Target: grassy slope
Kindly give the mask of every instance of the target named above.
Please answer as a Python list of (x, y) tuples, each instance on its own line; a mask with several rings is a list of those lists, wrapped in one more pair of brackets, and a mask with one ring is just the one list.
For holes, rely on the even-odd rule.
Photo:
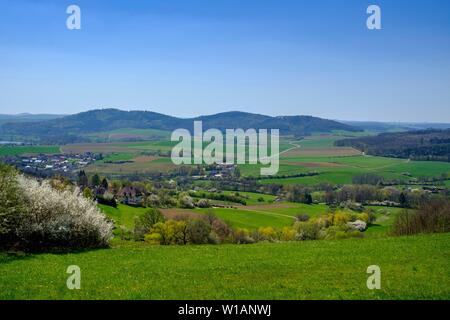
[[(441, 234), (409, 237), (361, 239), (270, 244), (202, 246), (150, 246), (143, 243), (116, 243), (113, 248), (72, 254), (42, 254), (17, 257), (0, 254), (0, 299), (230, 299), (448, 299), (450, 295), (450, 234)], [(82, 273), (81, 290), (70, 291), (66, 287), (66, 270), (69, 265), (79, 265)], [(368, 265), (380, 265), (382, 274), (381, 290), (368, 290), (366, 286), (367, 277), (366, 270)]]
[(100, 209), (110, 218), (114, 220), (116, 226), (123, 226), (129, 229), (133, 228), (134, 224), (135, 218), (144, 213), (148, 209), (144, 208), (138, 208), (120, 204), (115, 208), (108, 206), (99, 204)]

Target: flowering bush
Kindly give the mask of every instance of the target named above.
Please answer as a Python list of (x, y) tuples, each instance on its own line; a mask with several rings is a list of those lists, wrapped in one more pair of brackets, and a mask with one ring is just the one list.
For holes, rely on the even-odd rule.
[(84, 197), (78, 189), (70, 190), (56, 190), (46, 181), (40, 182), (20, 175), (17, 180), (22, 193), (25, 208), (20, 215), (15, 229), (17, 235), (26, 246), (35, 248), (52, 247), (69, 247), (76, 248), (99, 247), (107, 246), (112, 236), (112, 225), (96, 206), (95, 202)]
[(17, 239), (14, 230), (17, 222), (17, 218), (23, 210), (24, 206), (20, 196), (20, 189), (17, 182), (17, 172), (13, 168), (0, 163), (0, 246), (4, 246), (17, 241)]

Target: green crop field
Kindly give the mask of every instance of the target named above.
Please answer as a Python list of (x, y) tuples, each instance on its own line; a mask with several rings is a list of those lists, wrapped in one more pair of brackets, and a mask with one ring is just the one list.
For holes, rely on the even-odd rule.
[[(412, 178), (429, 177), (436, 177), (441, 175), (450, 173), (450, 163), (445, 162), (427, 161), (411, 161), (403, 159), (399, 159), (367, 156), (348, 156), (344, 157), (307, 157), (281, 158), (280, 165), (279, 175), (292, 175), (300, 173), (313, 172), (321, 173), (317, 176), (313, 176), (289, 178), (278, 178), (261, 180), (262, 183), (272, 183), (287, 184), (298, 183), (308, 185), (317, 184), (323, 182), (337, 184), (352, 183), (352, 177), (359, 174), (367, 173), (371, 173), (383, 176), (387, 179), (392, 179), (405, 180), (410, 179), (404, 173), (410, 174)], [(256, 176), (259, 174), (259, 166), (243, 165), (240, 166), (242, 174)]]
[[(271, 195), (257, 193), (251, 192), (244, 192), (226, 191), (222, 191), (223, 194), (232, 195), (239, 195), (239, 197), (246, 201), (247, 206), (248, 205), (260, 205), (273, 203), (273, 202), (276, 198), (275, 196)], [(264, 201), (260, 201), (261, 198)]]
[[(354, 239), (334, 241), (318, 241), (287, 243), (262, 243), (253, 245), (153, 246), (141, 243), (115, 241), (112, 248), (65, 254), (0, 254), (0, 299), (448, 299), (450, 295), (450, 234), (437, 234), (405, 237)], [(78, 265), (81, 270), (81, 290), (68, 290), (66, 286), (67, 275), (66, 270), (69, 265)], [(369, 275), (365, 272), (370, 265), (378, 265), (381, 269), (381, 290), (369, 290), (365, 284)]]
[(60, 147), (58, 146), (0, 146), (0, 156), (14, 156), (26, 154), (55, 154), (60, 152)]

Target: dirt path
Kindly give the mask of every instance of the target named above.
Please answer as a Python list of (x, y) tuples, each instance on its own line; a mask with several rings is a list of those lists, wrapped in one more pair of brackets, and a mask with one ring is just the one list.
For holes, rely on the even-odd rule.
[(244, 207), (241, 208), (241, 210), (251, 212), (273, 216), (277, 216), (290, 218), (295, 220), (295, 217), (289, 215), (277, 213), (265, 211), (256, 210), (248, 209)]

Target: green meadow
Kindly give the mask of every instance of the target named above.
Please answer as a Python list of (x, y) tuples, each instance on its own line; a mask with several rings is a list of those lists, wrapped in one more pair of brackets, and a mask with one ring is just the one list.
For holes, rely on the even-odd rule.
[[(353, 176), (360, 174), (369, 173), (380, 175), (389, 180), (396, 179), (404, 181), (411, 178), (404, 175), (407, 173), (413, 178), (430, 177), (437, 177), (442, 174), (450, 174), (450, 163), (431, 161), (411, 161), (403, 159), (399, 159), (367, 156), (355, 156), (333, 157), (323, 156), (325, 157), (295, 157), (289, 158), (281, 157), (279, 175), (293, 175), (301, 173), (314, 172), (320, 173), (316, 176), (312, 176), (289, 178), (278, 178), (261, 180), (262, 183), (268, 184), (272, 183), (287, 184), (297, 183), (301, 184), (310, 185), (316, 184), (324, 182), (334, 184), (351, 184)], [(255, 166), (243, 165), (240, 172), (245, 175), (257, 176), (260, 169)]]
[(26, 154), (55, 154), (60, 152), (60, 147), (58, 146), (0, 146), (0, 156), (14, 156)]
[[(62, 254), (0, 254), (0, 299), (450, 299), (450, 234), (437, 234), (402, 237), (355, 239), (332, 241), (313, 241), (285, 243), (263, 243), (251, 245), (153, 246), (141, 243), (114, 241), (113, 248)], [(72, 264), (81, 268), (81, 290), (70, 290), (66, 288), (67, 268)], [(381, 269), (381, 290), (369, 290), (365, 284), (369, 275), (365, 272), (370, 265), (378, 265)]]

